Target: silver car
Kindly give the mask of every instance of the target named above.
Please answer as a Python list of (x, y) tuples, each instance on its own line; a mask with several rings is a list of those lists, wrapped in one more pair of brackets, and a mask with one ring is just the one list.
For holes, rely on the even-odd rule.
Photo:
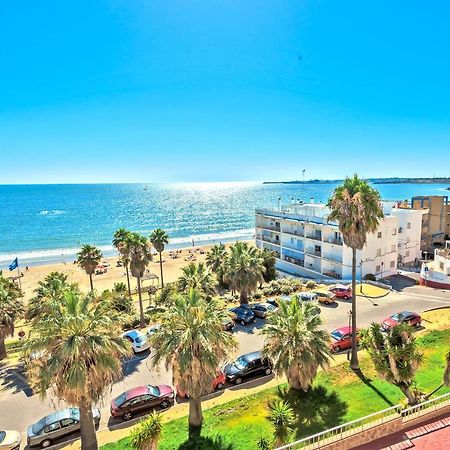
[[(67, 408), (53, 413), (44, 417), (34, 424), (27, 428), (27, 442), (30, 447), (39, 446), (42, 448), (46, 448), (52, 445), (56, 441), (63, 437), (79, 431), (80, 429), (80, 414), (78, 408)], [(98, 426), (101, 417), (100, 410), (96, 408), (93, 408), (93, 416), (96, 427)]]

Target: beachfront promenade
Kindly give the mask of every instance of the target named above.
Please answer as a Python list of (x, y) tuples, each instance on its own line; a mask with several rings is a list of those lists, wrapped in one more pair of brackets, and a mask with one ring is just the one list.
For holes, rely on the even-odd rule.
[[(28, 425), (57, 408), (58, 404), (53, 404), (51, 397), (43, 401), (31, 393), (20, 371), (14, 368), (2, 368), (2, 386), (3, 390), (0, 394), (0, 410), (8, 413), (2, 415), (2, 427), (9, 429), (16, 429), (24, 433)], [(358, 322), (361, 327), (369, 325), (373, 321), (380, 321), (394, 312), (409, 309), (419, 311), (446, 306), (450, 306), (450, 293), (412, 285), (393, 292), (380, 299), (370, 299), (363, 297), (358, 298), (359, 309), (358, 314)], [(151, 357), (147, 355), (134, 357), (124, 365), (125, 378), (113, 386), (111, 392), (107, 395), (101, 408), (102, 414), (100, 429), (112, 428), (119, 423), (110, 420), (109, 409), (109, 400), (127, 389), (143, 384), (172, 383), (171, 375), (162, 367), (157, 370), (151, 366)], [(238, 354), (260, 349), (263, 342), (258, 330), (265, 323), (258, 318), (255, 324), (247, 327), (237, 326), (234, 331), (239, 344)], [(326, 329), (331, 330), (346, 324), (348, 320), (348, 313), (350, 309), (350, 303), (341, 300), (336, 307), (329, 307), (321, 306), (321, 312)], [(242, 395), (246, 394), (249, 390), (243, 389)], [(424, 323), (425, 329), (428, 324)]]

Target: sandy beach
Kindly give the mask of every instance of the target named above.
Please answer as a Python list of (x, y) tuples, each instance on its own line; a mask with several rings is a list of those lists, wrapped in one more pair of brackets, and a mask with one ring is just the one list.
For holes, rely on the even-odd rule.
[[(20, 269), (24, 276), (20, 278), (25, 301), (32, 297), (39, 281), (43, 280), (49, 273), (56, 271), (67, 274), (70, 281), (78, 283), (81, 289), (85, 291), (89, 291), (89, 276), (77, 264), (71, 263), (57, 263), (30, 267), (27, 272), (24, 267)], [(169, 250), (162, 252), (163, 260), (164, 282), (173, 282), (180, 276), (182, 267), (188, 264), (193, 260), (196, 262), (204, 262), (206, 257), (206, 253), (212, 245), (200, 246), (178, 249), (177, 258), (173, 260), (169, 254)], [(95, 289), (100, 292), (103, 290), (112, 288), (114, 283), (121, 282), (126, 283), (126, 273), (124, 267), (117, 267), (118, 256), (103, 259), (109, 263), (107, 272), (93, 277)], [(150, 273), (160, 276), (159, 255), (155, 255), (154, 261), (150, 263), (149, 267)], [(136, 279), (130, 276), (131, 288), (136, 288)], [(144, 286), (156, 284), (158, 280), (150, 281), (152, 280), (144, 281)], [(12, 276), (16, 275), (16, 271), (11, 272), (5, 271), (4, 276)]]

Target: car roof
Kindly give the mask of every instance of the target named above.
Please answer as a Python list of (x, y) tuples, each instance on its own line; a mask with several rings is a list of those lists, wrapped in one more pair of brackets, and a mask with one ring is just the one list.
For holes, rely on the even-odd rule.
[(258, 359), (259, 359), (263, 356), (262, 355), (261, 351), (257, 351), (242, 355), (242, 357), (248, 361), (252, 361)]
[(333, 288), (344, 289), (348, 289), (351, 287), (342, 284), (338, 284), (330, 287)]
[(408, 316), (415, 315), (416, 313), (409, 311), (403, 311), (398, 314), (400, 314), (404, 316)]
[(44, 417), (37, 422), (44, 421), (46, 426), (47, 425), (48, 425), (60, 420), (67, 418), (74, 418), (79, 419), (79, 412), (78, 408), (67, 408), (57, 411), (56, 411)]
[(144, 386), (139, 386), (131, 389), (125, 392), (126, 399), (128, 400), (132, 398), (134, 398), (138, 396), (148, 394), (149, 390), (147, 385), (142, 385)]
[(348, 326), (345, 326), (341, 327), (333, 331), (337, 331), (343, 334), (351, 333), (352, 329), (352, 328)]
[(123, 336), (129, 336), (133, 338), (140, 337), (142, 337), (141, 333), (137, 330), (130, 330), (123, 333)]

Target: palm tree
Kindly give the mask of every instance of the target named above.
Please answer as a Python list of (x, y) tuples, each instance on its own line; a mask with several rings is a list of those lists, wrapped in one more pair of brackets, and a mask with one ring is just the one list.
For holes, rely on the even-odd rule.
[(135, 314), (135, 311), (132, 298), (128, 294), (127, 286), (123, 283), (119, 282), (120, 283), (115, 283), (112, 290), (106, 290), (102, 292), (101, 297), (101, 301), (109, 302), (111, 308), (115, 309), (117, 312), (129, 315)]
[(13, 281), (4, 278), (0, 272), (0, 360), (4, 359), (7, 355), (7, 352), (5, 342), (6, 337), (13, 336), (15, 328), (15, 322), (23, 315), (24, 311), (23, 304), (21, 300), (23, 294)]
[(281, 302), (279, 309), (276, 313), (271, 314), (267, 317), (266, 326), (261, 332), (265, 339), (263, 352), (273, 361), (275, 370), (277, 374), (286, 376), (291, 389), (306, 391), (310, 388), (319, 367), (326, 368), (330, 357), (328, 332), (320, 328), (323, 322), (318, 312), (317, 306), (310, 302), (302, 302), (295, 295), (290, 302)]
[(132, 431), (130, 436), (131, 440), (130, 442), (132, 447), (139, 450), (157, 450), (158, 443), (161, 437), (162, 427), (163, 429), (161, 413), (153, 411), (148, 417), (139, 422), (139, 423)]
[(450, 351), (449, 351), (446, 356), (446, 367), (443, 378), (445, 386), (450, 387)]
[(382, 331), (381, 325), (373, 322), (370, 328), (360, 331), (360, 340), (362, 347), (367, 350), (378, 375), (399, 388), (407, 398), (409, 405), (415, 405), (418, 400), (411, 391), (414, 376), (416, 371), (423, 359), (423, 355), (418, 350), (412, 327), (407, 324), (402, 324), (392, 327), (387, 333)]
[(141, 279), (144, 275), (148, 265), (152, 260), (151, 245), (148, 239), (144, 236), (138, 233), (132, 233), (128, 234), (126, 244), (129, 250), (130, 260), (130, 269), (132, 274), (137, 280), (137, 286), (139, 299), (140, 317), (140, 326), (141, 328), (145, 327), (145, 321), (142, 297), (141, 283)]
[(80, 412), (81, 446), (83, 450), (98, 449), (93, 417), (92, 407), (99, 401), (110, 384), (120, 378), (122, 374), (121, 357), (131, 354), (128, 342), (120, 336), (121, 328), (121, 317), (109, 308), (108, 304), (101, 302), (92, 302), (90, 295), (83, 297), (77, 292), (67, 291), (61, 304), (49, 315), (34, 323), (32, 327), (33, 337), (25, 345), (25, 349), (28, 354), (34, 353), (40, 355), (28, 363), (28, 374), (32, 387), (45, 399), (50, 388), (55, 396), (69, 405), (77, 406)]
[(259, 250), (255, 247), (251, 246), (244, 242), (238, 242), (230, 247), (230, 253), (226, 264), (224, 278), (229, 284), (232, 289), (240, 292), (240, 304), (247, 304), (249, 294), (256, 289), (259, 283), (264, 281), (263, 276), (265, 272), (265, 268), (263, 264), (263, 259)]
[(131, 292), (129, 272), (129, 262), (130, 264), (129, 250), (127, 244), (127, 238), (130, 232), (124, 228), (119, 228), (114, 234), (112, 243), (119, 253), (122, 262), (126, 270), (128, 293), (131, 297)]
[(274, 435), (275, 439), (275, 446), (277, 447), (281, 446), (287, 442), (293, 430), (293, 426), (295, 419), (294, 411), (288, 402), (281, 400), (277, 400), (269, 405), (269, 412), (268, 419), (273, 425), (275, 429)]
[(211, 247), (206, 256), (206, 264), (209, 269), (215, 274), (219, 282), (219, 284), (223, 284), (223, 280), (224, 268), (227, 256), (227, 252), (224, 244), (219, 244)]
[(83, 245), (80, 251), (77, 255), (77, 261), (79, 266), (84, 269), (89, 276), (90, 282), (90, 286), (92, 292), (93, 290), (93, 281), (92, 276), (94, 273), (97, 266), (100, 262), (103, 256), (101, 251), (94, 245), (85, 244), (87, 245)]
[(383, 215), (379, 192), (371, 187), (366, 181), (361, 179), (355, 174), (352, 178), (347, 177), (342, 184), (335, 189), (327, 204), (331, 211), (327, 220), (338, 222), (339, 231), (341, 232), (345, 245), (352, 249), (352, 342), (350, 367), (354, 370), (359, 370), (357, 350), (357, 322), (356, 299), (356, 256), (357, 250), (362, 250), (366, 242), (368, 234), (375, 232)]
[(275, 268), (276, 261), (276, 257), (274, 252), (265, 248), (261, 251), (261, 255), (265, 269), (263, 276), (265, 282), (269, 282), (275, 280), (277, 276), (276, 267)]
[(207, 297), (212, 297), (215, 293), (214, 281), (211, 273), (207, 269), (205, 263), (191, 263), (182, 268), (182, 274), (177, 281), (177, 286), (179, 290), (185, 293), (188, 293), (190, 289), (194, 288), (202, 293)]
[(163, 272), (162, 257), (162, 253), (164, 250), (166, 244), (168, 244), (169, 240), (168, 234), (163, 229), (159, 228), (153, 231), (150, 236), (150, 240), (152, 244), (155, 249), (159, 254), (160, 269), (161, 281), (161, 286), (164, 287)]
[(68, 275), (58, 272), (52, 272), (44, 278), (44, 280), (38, 282), (38, 286), (35, 290), (35, 296), (28, 301), (26, 319), (32, 321), (40, 319), (44, 316), (50, 314), (64, 299), (65, 292), (69, 290), (78, 291), (78, 286), (74, 283), (68, 283)]
[(154, 333), (151, 339), (154, 350), (153, 357), (154, 364), (157, 365), (164, 360), (166, 367), (172, 369), (174, 385), (178, 385), (182, 391), (189, 392), (189, 422), (190, 430), (194, 432), (202, 425), (203, 418), (201, 403), (201, 397), (206, 393), (217, 373), (217, 370), (235, 348), (237, 344), (233, 335), (223, 330), (223, 323), (230, 319), (228, 313), (221, 309), (215, 300), (206, 301), (201, 292), (195, 289), (191, 289), (188, 294), (176, 296), (173, 303), (164, 314), (160, 328)]

